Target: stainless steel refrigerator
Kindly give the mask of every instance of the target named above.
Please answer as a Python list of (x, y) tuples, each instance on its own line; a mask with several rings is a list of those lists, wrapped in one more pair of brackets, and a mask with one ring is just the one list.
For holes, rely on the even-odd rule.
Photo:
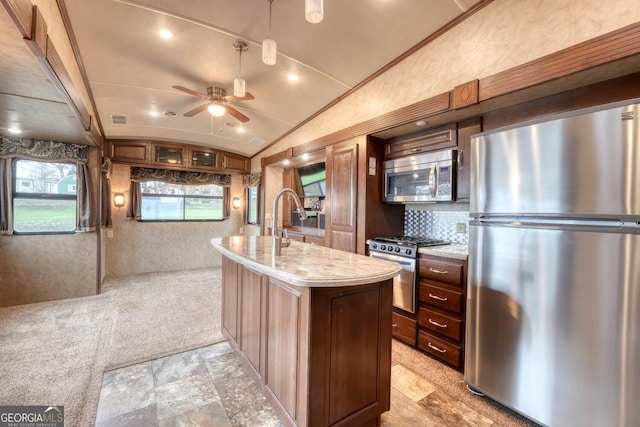
[(618, 103), (480, 134), (472, 138), (472, 161), (465, 381), (471, 387), (541, 424), (551, 426), (640, 426), (640, 99), (625, 103)]

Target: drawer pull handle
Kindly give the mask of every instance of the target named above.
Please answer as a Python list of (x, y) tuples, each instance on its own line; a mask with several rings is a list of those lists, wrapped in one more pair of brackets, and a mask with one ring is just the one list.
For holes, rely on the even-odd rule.
[(443, 271), (431, 268), (429, 268), (429, 271), (434, 273), (439, 274), (445, 275), (449, 273), (448, 272), (447, 270)]
[(439, 323), (431, 319), (428, 319), (428, 322), (433, 325), (442, 328), (447, 328), (448, 326), (449, 325)]
[(422, 148), (413, 148), (415, 149), (411, 149), (412, 154), (413, 153), (417, 152), (421, 152), (422, 150)]
[(398, 324), (396, 323), (392, 323), (392, 327), (394, 327), (394, 328), (398, 326)]
[(431, 293), (430, 293), (427, 295), (431, 298), (436, 300), (445, 302), (449, 300), (448, 299), (447, 297), (441, 297), (437, 295), (435, 295)]
[(441, 349), (434, 345), (430, 342), (428, 342), (428, 346), (432, 349), (441, 353), (446, 353), (447, 350), (445, 349)]

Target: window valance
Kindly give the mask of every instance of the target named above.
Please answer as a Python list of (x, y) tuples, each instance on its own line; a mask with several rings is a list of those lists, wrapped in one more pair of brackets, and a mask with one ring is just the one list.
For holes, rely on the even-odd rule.
[(0, 158), (7, 158), (20, 157), (33, 160), (48, 161), (71, 161), (82, 164), (88, 163), (89, 147), (85, 145), (53, 141), (36, 140), (27, 138), (6, 136), (1, 136), (0, 151)]
[(251, 174), (243, 176), (243, 186), (246, 188), (255, 187), (259, 185), (261, 178), (261, 172), (256, 172)]
[(135, 182), (148, 181), (160, 181), (173, 184), (190, 185), (213, 184), (225, 187), (231, 187), (231, 175), (221, 174), (216, 174), (199, 172), (181, 171), (163, 169), (159, 169), (136, 167), (131, 167), (131, 180)]

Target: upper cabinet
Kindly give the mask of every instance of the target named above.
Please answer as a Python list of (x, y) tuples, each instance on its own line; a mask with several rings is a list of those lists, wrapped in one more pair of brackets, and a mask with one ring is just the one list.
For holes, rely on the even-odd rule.
[(205, 172), (240, 173), (249, 173), (250, 159), (244, 156), (207, 147), (156, 141), (130, 140), (108, 140), (108, 155), (114, 163), (122, 163), (139, 166), (151, 166), (159, 168), (176, 169), (184, 169)]
[(456, 138), (456, 123), (441, 127), (399, 136), (386, 140), (385, 147), (385, 159), (407, 156), (425, 152), (455, 147), (457, 143)]

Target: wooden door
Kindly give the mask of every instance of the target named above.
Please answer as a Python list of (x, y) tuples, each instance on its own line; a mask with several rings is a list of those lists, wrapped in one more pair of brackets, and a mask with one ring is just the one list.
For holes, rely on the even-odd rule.
[(350, 140), (327, 147), (327, 182), (326, 187), (328, 203), (328, 209), (327, 222), (325, 231), (329, 247), (346, 251), (354, 252), (356, 248), (357, 178), (357, 167), (358, 143)]

